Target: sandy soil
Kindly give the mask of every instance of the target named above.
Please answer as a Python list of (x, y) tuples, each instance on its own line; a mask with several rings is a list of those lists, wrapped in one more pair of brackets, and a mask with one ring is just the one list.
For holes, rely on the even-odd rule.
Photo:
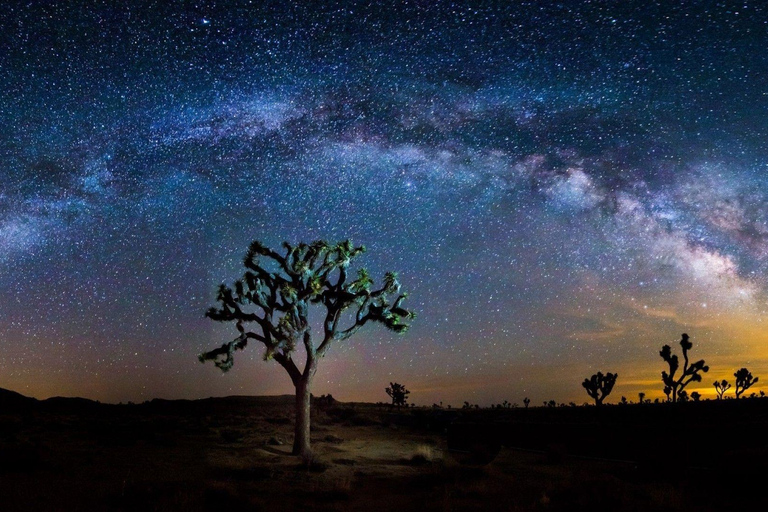
[(386, 407), (341, 404), (314, 408), (312, 442), (315, 456), (306, 461), (290, 455), (293, 416), (290, 398), (235, 398), (183, 403), (155, 403), (142, 406), (59, 407), (55, 410), (33, 410), (0, 416), (0, 510), (270, 510), (404, 511), (503, 510), (589, 510), (632, 511), (723, 510), (724, 503), (739, 504), (724, 492), (714, 492), (708, 480), (689, 475), (683, 478), (663, 478), (646, 475), (630, 464), (570, 457), (552, 451), (544, 453), (504, 448), (492, 463), (481, 467), (460, 464), (461, 456), (448, 453), (444, 425), (427, 410), (392, 411)]

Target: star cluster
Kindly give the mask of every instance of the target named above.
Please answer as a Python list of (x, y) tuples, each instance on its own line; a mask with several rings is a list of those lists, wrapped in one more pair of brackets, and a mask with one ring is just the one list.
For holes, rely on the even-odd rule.
[(331, 351), (318, 372), (317, 391), (345, 400), (386, 400), (382, 390), (391, 380), (406, 383), (416, 403), (521, 402), (523, 398), (585, 401), (578, 383), (596, 370), (619, 373), (615, 394), (661, 396), (659, 348), (687, 331), (718, 379), (747, 364), (757, 374), (768, 369), (765, 329), (768, 283), (768, 103), (768, 13), (761, 2), (507, 2), (461, 5), (449, 2), (366, 2), (128, 2), (11, 3), (0, 15), (0, 151), (0, 385), (35, 396), (78, 395), (110, 401), (231, 394), (289, 393), (290, 381), (278, 366), (264, 363), (256, 346), (239, 356), (227, 375), (197, 362), (195, 355), (232, 337), (231, 328), (202, 318), (220, 283), (238, 277), (247, 243), (352, 239), (369, 247), (363, 261), (374, 277), (396, 269), (419, 317), (404, 338), (370, 327)]

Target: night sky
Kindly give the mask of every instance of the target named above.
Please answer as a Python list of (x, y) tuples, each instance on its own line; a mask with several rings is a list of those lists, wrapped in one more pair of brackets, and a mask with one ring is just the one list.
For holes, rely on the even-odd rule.
[(361, 260), (378, 282), (386, 270), (397, 270), (418, 319), (403, 337), (372, 324), (330, 351), (320, 365), (313, 392), (345, 400), (385, 401), (389, 381), (404, 382), (419, 405), (534, 401), (588, 401), (580, 381), (598, 370), (620, 374), (610, 402), (645, 391), (650, 398), (662, 397), (660, 346), (691, 334), (693, 359), (705, 358), (711, 369), (697, 390), (713, 397), (712, 383), (746, 365), (755, 375), (768, 377), (768, 147), (768, 10), (764, 2), (484, 2), (482, 8), (427, 1), (390, 4), (310, 2), (9, 2), (0, 13), (0, 386), (32, 396), (75, 395), (106, 401), (293, 393), (288, 375), (255, 345), (239, 353), (229, 374), (198, 362), (197, 355), (237, 336), (233, 326), (204, 319), (219, 284), (241, 276), (243, 255), (253, 238), (275, 247), (282, 241), (352, 240), (369, 248)]

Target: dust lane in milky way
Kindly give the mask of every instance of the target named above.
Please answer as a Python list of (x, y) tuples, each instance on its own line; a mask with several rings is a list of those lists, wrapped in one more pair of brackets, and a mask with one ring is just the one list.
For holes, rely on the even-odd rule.
[(619, 372), (615, 395), (661, 397), (659, 347), (690, 333), (695, 357), (704, 357), (712, 368), (699, 392), (711, 396), (708, 383), (747, 365), (757, 376), (768, 370), (765, 328), (768, 240), (768, 105), (765, 8), (758, 2), (700, 2), (685, 7), (645, 2), (605, 2), (574, 7), (550, 1), (476, 7), (418, 1), (392, 7), (346, 2), (317, 7), (247, 3), (66, 2), (58, 5), (13, 3), (0, 14), (0, 80), (0, 148), (0, 386), (35, 396), (78, 395), (109, 401), (291, 392), (290, 380), (277, 365), (263, 363), (257, 346), (239, 354), (228, 375), (198, 363), (195, 355), (233, 337), (232, 328), (203, 319), (219, 283), (238, 277), (247, 243), (351, 238), (369, 248), (362, 260), (375, 277), (396, 269), (419, 317), (404, 338), (370, 326), (329, 353), (319, 371), (315, 394), (331, 393), (341, 400), (386, 400), (383, 389), (391, 380), (407, 384), (417, 404), (535, 400), (585, 401), (580, 381), (597, 370)]

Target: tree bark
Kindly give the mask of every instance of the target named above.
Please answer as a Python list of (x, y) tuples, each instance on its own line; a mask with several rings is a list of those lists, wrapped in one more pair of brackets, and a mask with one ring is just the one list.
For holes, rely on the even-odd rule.
[(302, 378), (296, 387), (296, 413), (294, 443), (292, 452), (294, 455), (307, 456), (311, 453), (310, 440), (310, 379), (306, 378)]

